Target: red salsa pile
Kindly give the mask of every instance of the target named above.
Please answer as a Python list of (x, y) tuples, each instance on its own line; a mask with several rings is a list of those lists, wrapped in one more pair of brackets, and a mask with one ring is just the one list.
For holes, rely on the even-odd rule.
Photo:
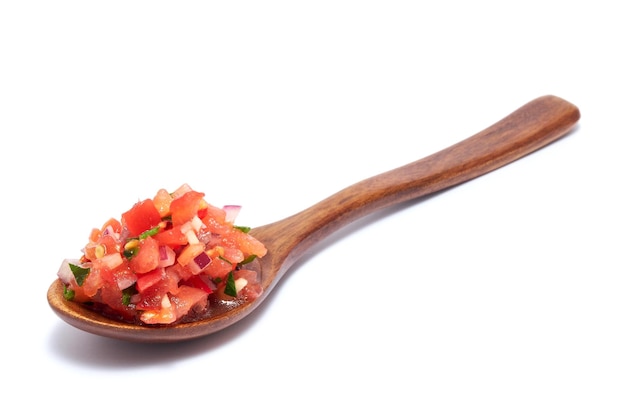
[(207, 309), (210, 299), (229, 301), (255, 299), (263, 292), (256, 272), (244, 266), (267, 252), (265, 246), (248, 233), (248, 228), (235, 226), (234, 221), (241, 207), (235, 206), (214, 207), (205, 201), (204, 194), (193, 190), (189, 185), (185, 184), (173, 192), (160, 189), (153, 198), (138, 202), (118, 219), (112, 218), (99, 229), (93, 229), (79, 259), (65, 259), (59, 269), (58, 276), (64, 284), (64, 295), (66, 299), (89, 305), (106, 315), (128, 322), (165, 325), (178, 322), (187, 317), (200, 314)]

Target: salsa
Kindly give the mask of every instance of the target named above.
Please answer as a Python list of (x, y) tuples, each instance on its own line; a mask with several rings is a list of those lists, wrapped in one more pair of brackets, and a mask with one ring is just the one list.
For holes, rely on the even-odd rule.
[(268, 252), (263, 244), (248, 233), (249, 229), (234, 224), (241, 207), (232, 205), (220, 208), (207, 203), (203, 193), (193, 190), (187, 183), (172, 192), (160, 188), (153, 197), (137, 202), (119, 218), (111, 218), (100, 227), (92, 230), (79, 258), (63, 260), (57, 275), (64, 285), (64, 295), (67, 300), (85, 304), (108, 316), (124, 321), (152, 325), (165, 325), (175, 323), (206, 311), (210, 302), (253, 300), (263, 293), (256, 270), (246, 266)]

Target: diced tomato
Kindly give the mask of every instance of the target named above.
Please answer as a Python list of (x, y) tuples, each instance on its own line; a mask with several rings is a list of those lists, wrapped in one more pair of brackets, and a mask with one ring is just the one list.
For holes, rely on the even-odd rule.
[(240, 249), (236, 248), (226, 247), (223, 249), (223, 253), (222, 257), (226, 260), (232, 264), (237, 264), (241, 262), (245, 259), (243, 252)]
[(119, 233), (121, 229), (121, 224), (113, 219), (111, 219), (105, 223), (102, 229), (93, 229), (89, 238), (89, 242), (84, 249), (84, 254), (87, 259), (92, 260), (99, 258), (105, 255), (119, 252), (121, 247), (121, 243), (119, 239)]
[(238, 248), (243, 252), (246, 257), (253, 254), (261, 257), (265, 255), (267, 251), (263, 244), (252, 236), (236, 228), (232, 228), (228, 233), (224, 234), (221, 238), (224, 245), (228, 247)]
[(209, 217), (213, 219), (218, 223), (222, 224), (226, 222), (226, 213), (223, 209), (210, 204), (207, 204), (203, 211), (202, 216), (199, 215), (200, 218)]
[(108, 235), (104, 235), (99, 239), (98, 243), (104, 246), (106, 254), (119, 253), (121, 248), (121, 243), (116, 236), (109, 234)]
[(159, 242), (155, 239), (149, 236), (139, 242), (138, 252), (130, 259), (130, 268), (136, 273), (140, 274), (149, 272), (158, 267), (160, 258), (159, 247)]
[(114, 233), (120, 233), (122, 229), (122, 226), (120, 221), (114, 218), (112, 218), (103, 224), (103, 225), (101, 229), (103, 233), (104, 233), (106, 229), (110, 227)]
[(205, 217), (207, 215), (208, 211), (207, 207), (202, 207), (198, 210), (197, 215), (197, 217), (201, 219)]
[(138, 236), (142, 233), (155, 227), (160, 223), (161, 219), (159, 212), (155, 206), (153, 200), (147, 199), (135, 204), (129, 211), (122, 214), (122, 224), (129, 232), (131, 236)]
[(188, 286), (181, 286), (176, 293), (170, 296), (170, 301), (174, 308), (177, 319), (185, 315), (193, 308), (198, 305), (202, 308), (205, 308), (207, 303), (208, 293), (201, 289)]
[(173, 306), (167, 294), (164, 294), (159, 300), (158, 304), (156, 305), (154, 309), (148, 309), (142, 312), (140, 317), (143, 322), (149, 324), (168, 324), (173, 323), (176, 319), (176, 314)]
[[(204, 194), (193, 190), (186, 183), (170, 194), (164, 189), (158, 191), (154, 198), (141, 201), (122, 214), (120, 220), (110, 219), (99, 229), (93, 229), (79, 259), (71, 262), (80, 264), (82, 271), (66, 266), (58, 271), (60, 279), (73, 290), (75, 302), (92, 304), (102, 313), (121, 320), (134, 321), (139, 320), (147, 324), (167, 324), (175, 322), (191, 312), (206, 308), (209, 294), (216, 293), (217, 298), (251, 300), (262, 294), (262, 287), (255, 272), (239, 267), (250, 254), (262, 257), (267, 251), (263, 244), (250, 235), (234, 227), (231, 219), (227, 221), (226, 210), (208, 204), (204, 199)], [(224, 294), (225, 283), (232, 272), (238, 292), (236, 297)], [(143, 233), (158, 227), (155, 233)]]
[(97, 242), (100, 238), (102, 236), (102, 232), (100, 229), (94, 228), (93, 228), (89, 236), (89, 241), (92, 242)]
[(139, 300), (136, 304), (136, 308), (141, 311), (150, 310), (160, 310), (163, 298), (167, 293), (160, 290), (159, 286), (157, 285), (152, 287), (151, 287), (139, 296)]
[(156, 194), (153, 200), (155, 206), (160, 215), (161, 219), (170, 215), (170, 205), (173, 198), (169, 192), (164, 189), (160, 189)]
[(212, 259), (211, 263), (202, 271), (213, 278), (221, 278), (225, 277), (232, 271), (236, 268), (236, 264), (232, 264), (222, 258), (216, 254)]
[(181, 225), (177, 225), (167, 229), (160, 231), (153, 237), (162, 244), (175, 247), (184, 245), (188, 243), (186, 234), (181, 231)]
[(203, 207), (203, 203), (204, 193), (193, 191), (188, 191), (188, 192), (173, 200), (170, 205), (172, 224), (175, 226), (185, 223), (193, 219), (198, 214), (198, 210)]
[[(137, 304), (137, 309), (142, 310), (159, 309), (162, 299), (170, 292), (176, 291), (178, 287), (178, 283), (174, 277), (161, 271), (158, 280), (145, 283), (148, 286), (142, 287), (143, 291), (139, 290), (139, 286), (140, 280), (144, 277), (138, 277), (137, 286), (139, 293), (139, 301)], [(157, 277), (152, 277), (148, 279), (154, 280)]]
[(136, 314), (133, 308), (123, 303), (124, 297), (121, 289), (116, 285), (106, 285), (101, 288), (100, 294), (101, 302), (128, 321), (132, 319)]
[(84, 295), (88, 297), (94, 297), (98, 292), (100, 288), (104, 285), (103, 274), (110, 272), (105, 270), (92, 267), (90, 272), (86, 279), (81, 287)]
[(190, 278), (194, 275), (189, 268), (183, 266), (177, 262), (175, 264), (165, 269), (166, 273), (172, 276), (177, 282), (181, 280), (186, 280)]
[(138, 276), (136, 283), (136, 288), (139, 293), (143, 293), (149, 288), (155, 285), (164, 279), (165, 279), (165, 273), (163, 269), (157, 269), (145, 274)]
[(113, 253), (104, 255), (100, 258), (93, 260), (93, 268), (104, 269), (112, 271), (122, 265), (126, 261), (118, 251)]
[(226, 224), (218, 220), (211, 215), (207, 215), (201, 219), (204, 224), (209, 232), (220, 235), (229, 233), (232, 229), (232, 225)]
[(185, 284), (192, 287), (203, 290), (205, 293), (210, 294), (213, 292), (211, 288), (208, 284), (203, 278), (198, 275), (195, 275), (185, 280)]
[(178, 263), (183, 266), (185, 266), (190, 262), (198, 255), (204, 251), (205, 246), (201, 243), (194, 244), (190, 244), (185, 247), (180, 253), (178, 257)]
[(122, 265), (112, 271), (115, 281), (117, 284), (118, 288), (123, 289), (127, 288), (133, 285), (137, 280), (137, 275), (130, 269), (129, 262), (124, 262)]

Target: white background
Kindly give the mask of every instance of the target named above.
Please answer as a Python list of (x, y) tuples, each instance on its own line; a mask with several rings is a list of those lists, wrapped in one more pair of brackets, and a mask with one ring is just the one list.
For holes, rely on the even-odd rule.
[[(626, 84), (624, 15), (612, 1), (437, 2), (383, 1), (244, 1), (216, 2), (108, 1), (24, 1), (3, 1), (0, 6), (0, 136), (2, 140), (2, 343), (0, 407), (18, 416), (46, 412), (99, 416), (277, 415), (566, 416), (624, 416), (626, 412), (626, 296), (623, 150)], [(577, 129), (562, 140), (518, 162), (446, 192), (360, 221), (319, 246), (295, 267), (257, 312), (231, 329), (193, 342), (170, 345), (142, 345), (111, 340), (79, 331), (61, 321), (47, 305), (46, 292), (63, 258), (77, 256), (91, 230), (162, 187), (172, 189), (185, 182), (206, 193), (210, 203), (244, 205), (238, 223), (255, 227), (290, 215), (357, 181), (420, 158), (474, 134), (535, 97), (554, 93), (580, 107), (582, 117)]]

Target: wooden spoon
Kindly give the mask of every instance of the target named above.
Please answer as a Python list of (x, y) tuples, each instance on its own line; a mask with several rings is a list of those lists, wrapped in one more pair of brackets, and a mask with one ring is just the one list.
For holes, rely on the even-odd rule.
[(352, 222), (383, 208), (433, 193), (482, 175), (524, 156), (554, 141), (568, 132), (578, 121), (580, 114), (576, 106), (556, 96), (543, 96), (528, 103), (490, 127), (467, 139), (425, 158), (359, 182), (296, 214), (274, 223), (252, 229), (250, 233), (266, 245), (268, 252), (256, 265), (260, 272), (263, 294), (253, 302), (227, 303), (212, 303), (203, 317), (196, 321), (166, 326), (153, 327), (124, 323), (109, 319), (77, 303), (66, 301), (63, 296), (63, 285), (58, 279), (52, 283), (47, 294), (49, 305), (63, 320), (79, 329), (103, 336), (137, 342), (174, 342), (202, 337), (223, 329), (243, 319), (262, 303), (289, 268), (317, 243)]

